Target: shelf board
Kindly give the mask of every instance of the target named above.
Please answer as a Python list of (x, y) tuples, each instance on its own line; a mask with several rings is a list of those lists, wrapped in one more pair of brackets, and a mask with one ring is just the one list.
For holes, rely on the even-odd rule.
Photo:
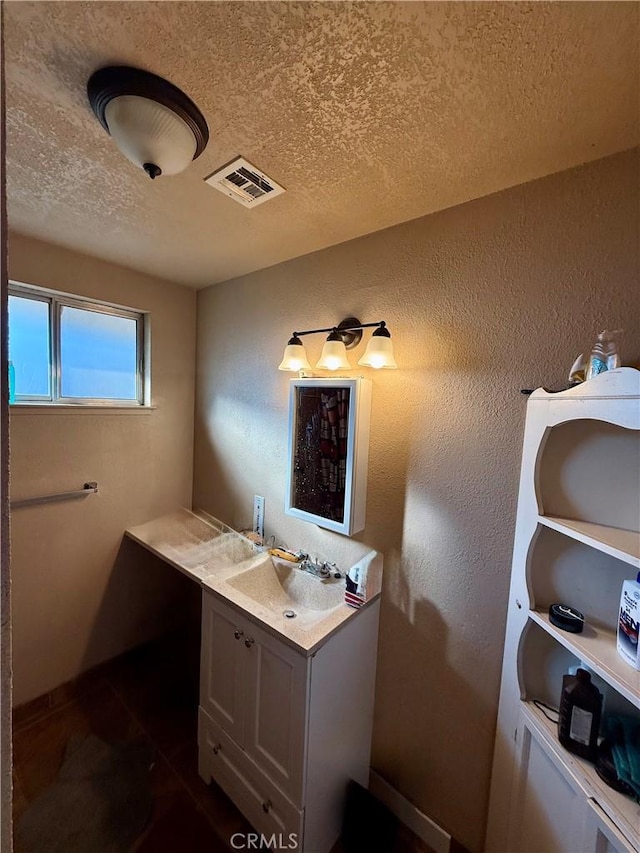
[(529, 617), (569, 651), (586, 664), (634, 706), (640, 709), (640, 671), (634, 669), (621, 658), (616, 650), (616, 633), (586, 624), (582, 634), (574, 634), (560, 630), (550, 623), (548, 613), (530, 610)]
[(640, 570), (640, 533), (587, 522), (550, 516), (538, 515), (539, 523), (622, 561)]
[(623, 832), (636, 848), (640, 843), (640, 806), (631, 798), (619, 793), (604, 783), (597, 774), (593, 764), (571, 753), (560, 744), (557, 737), (557, 725), (546, 718), (542, 712), (531, 702), (523, 701), (522, 704), (525, 714), (550, 747), (571, 772), (594, 797), (607, 815)]

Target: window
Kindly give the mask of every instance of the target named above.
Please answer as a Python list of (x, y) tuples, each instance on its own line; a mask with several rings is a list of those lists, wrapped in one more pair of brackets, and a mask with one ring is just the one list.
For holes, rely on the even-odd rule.
[(147, 397), (144, 354), (145, 338), (145, 314), (135, 311), (12, 283), (9, 288), (8, 310), (9, 322), (9, 370), (10, 402), (17, 403), (115, 405), (143, 405)]

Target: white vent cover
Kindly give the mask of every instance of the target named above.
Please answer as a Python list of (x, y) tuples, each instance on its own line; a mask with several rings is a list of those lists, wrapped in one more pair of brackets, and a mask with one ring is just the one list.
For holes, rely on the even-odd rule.
[(285, 189), (263, 173), (245, 159), (240, 157), (220, 169), (205, 179), (205, 183), (224, 193), (236, 201), (247, 207), (255, 207), (285, 192)]

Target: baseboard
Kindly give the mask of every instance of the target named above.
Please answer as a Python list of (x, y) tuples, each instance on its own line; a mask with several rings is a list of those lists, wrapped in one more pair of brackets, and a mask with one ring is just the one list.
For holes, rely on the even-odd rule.
[(372, 794), (391, 810), (396, 817), (436, 853), (450, 853), (451, 847), (451, 836), (436, 823), (412, 804), (375, 771), (370, 770), (369, 789)]

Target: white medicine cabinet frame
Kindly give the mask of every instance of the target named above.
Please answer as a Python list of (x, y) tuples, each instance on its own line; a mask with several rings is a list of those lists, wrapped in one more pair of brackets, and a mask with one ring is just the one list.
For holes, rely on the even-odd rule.
[[(622, 583), (640, 571), (640, 371), (624, 367), (600, 375), (569, 390), (553, 394), (538, 388), (529, 398), (525, 428), (493, 770), (486, 851), (490, 853), (568, 853), (640, 853), (640, 805), (631, 797), (612, 789), (598, 775), (594, 765), (567, 751), (558, 741), (557, 725), (548, 718), (538, 702), (558, 707), (563, 674), (580, 666), (587, 669), (604, 698), (603, 717), (622, 714), (640, 723), (640, 674), (617, 654), (616, 637)], [(586, 616), (583, 633), (572, 634), (555, 627), (548, 618), (549, 605), (560, 602), (576, 607)]]
[(362, 530), (365, 525), (372, 381), (364, 378), (302, 378), (291, 380), (289, 407), (288, 468), (285, 513), (335, 532), (350, 536)]

